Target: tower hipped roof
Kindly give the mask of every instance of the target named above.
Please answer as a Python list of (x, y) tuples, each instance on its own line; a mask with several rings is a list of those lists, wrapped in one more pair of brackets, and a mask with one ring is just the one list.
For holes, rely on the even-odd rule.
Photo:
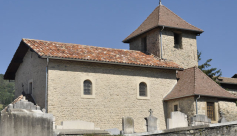
[(122, 41), (125, 43), (127, 43), (132, 39), (150, 30), (160, 26), (162, 27), (164, 27), (162, 26), (171, 28), (180, 29), (184, 30), (193, 31), (200, 34), (201, 33), (204, 31), (190, 24), (177, 15), (166, 7), (162, 5), (159, 5), (147, 18), (137, 29), (126, 38)]

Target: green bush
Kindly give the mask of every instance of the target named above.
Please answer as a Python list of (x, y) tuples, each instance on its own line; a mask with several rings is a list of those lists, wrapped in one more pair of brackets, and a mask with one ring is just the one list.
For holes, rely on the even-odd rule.
[(5, 75), (1, 74), (0, 75), (0, 105), (1, 103), (0, 108), (0, 110), (7, 106), (9, 104), (14, 100), (15, 84), (14, 82), (10, 82), (6, 80), (3, 79), (3, 76)]

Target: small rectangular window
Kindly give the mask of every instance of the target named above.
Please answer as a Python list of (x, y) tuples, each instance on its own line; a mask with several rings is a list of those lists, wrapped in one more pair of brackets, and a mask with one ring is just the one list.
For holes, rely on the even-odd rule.
[(28, 93), (31, 94), (32, 94), (33, 90), (33, 82), (29, 82), (29, 86), (28, 90), (29, 88)]
[(174, 42), (175, 48), (182, 49), (182, 35), (178, 33), (174, 33)]
[(174, 105), (174, 111), (178, 111), (178, 105)]
[(143, 37), (145, 38), (142, 38), (142, 49), (143, 47), (142, 52), (146, 53), (147, 51), (147, 37)]
[(214, 112), (215, 114), (214, 109), (215, 111), (214, 106), (214, 102), (207, 102), (207, 114), (208, 118), (212, 119), (210, 120), (215, 120), (215, 115)]

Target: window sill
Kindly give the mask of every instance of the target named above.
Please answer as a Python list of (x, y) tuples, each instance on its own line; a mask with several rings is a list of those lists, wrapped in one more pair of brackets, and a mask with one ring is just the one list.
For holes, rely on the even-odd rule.
[(81, 98), (86, 99), (95, 99), (95, 95), (82, 95)]
[(137, 96), (137, 99), (142, 100), (149, 100), (150, 98), (151, 97), (147, 97)]

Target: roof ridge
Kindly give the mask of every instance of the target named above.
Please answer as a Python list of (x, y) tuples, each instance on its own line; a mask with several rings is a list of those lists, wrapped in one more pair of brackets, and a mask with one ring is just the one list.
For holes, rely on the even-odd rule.
[(159, 10), (158, 8), (158, 19), (157, 26), (159, 26), (160, 14), (160, 10), (161, 8), (159, 7), (163, 6), (161, 5), (158, 6)]
[(196, 68), (198, 67), (194, 66), (194, 95), (196, 91), (196, 80), (197, 79)]
[(120, 50), (132, 52), (142, 52), (140, 51), (135, 50), (121, 49), (114, 48), (102, 47), (90, 45), (86, 45), (73, 43), (67, 43), (52, 41), (41, 40), (35, 39), (31, 39), (21, 38), (25, 40), (30, 40), (30, 41), (34, 40), (37, 41), (35, 40), (39, 41), (48, 42), (55, 43), (68, 44), (77, 45), (86, 46), (98, 48), (109, 49), (116, 50)]
[(197, 29), (201, 30), (202, 32), (203, 30), (189, 23), (185, 20), (179, 16), (171, 10), (165, 6), (164, 7), (170, 11), (176, 16), (181, 19), (184, 20), (185, 23), (190, 25), (196, 28)]

